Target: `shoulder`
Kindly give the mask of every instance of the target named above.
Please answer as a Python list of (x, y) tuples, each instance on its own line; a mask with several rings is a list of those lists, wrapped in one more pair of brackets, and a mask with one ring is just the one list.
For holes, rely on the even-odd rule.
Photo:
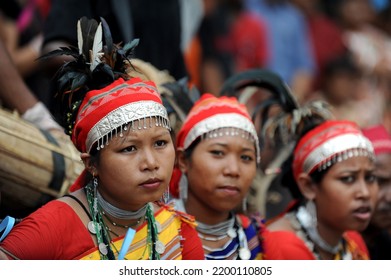
[(348, 249), (352, 254), (353, 259), (367, 259), (369, 258), (369, 254), (368, 249), (362, 236), (359, 232), (355, 231), (348, 231), (343, 234), (347, 243)]
[(263, 233), (263, 239), (265, 251), (266, 259), (314, 259), (314, 255), (312, 253), (305, 244), (303, 240), (296, 234), (296, 232), (291, 223), (291, 220), (286, 216), (282, 216), (274, 221), (266, 227)]
[(263, 233), (263, 241), (265, 253), (265, 259), (273, 260), (310, 260), (314, 259), (314, 256), (310, 250), (306, 246), (302, 239), (299, 238), (295, 233), (288, 231), (269, 231), (267, 228)]
[(53, 200), (40, 208), (25, 218), (13, 228), (5, 240), (3, 240), (2, 246), (11, 252), (20, 259), (62, 259), (66, 258), (62, 253), (64, 250), (64, 245), (75, 244), (81, 244), (78, 242), (72, 242), (74, 237), (86, 232), (77, 215), (69, 205), (61, 201)]
[(182, 259), (194, 260), (199, 259), (204, 259), (204, 252), (202, 246), (201, 240), (198, 236), (196, 229), (196, 224), (194, 216), (188, 214), (174, 209), (173, 205), (161, 204), (157, 205), (161, 208), (154, 213), (160, 221), (166, 220), (165, 224), (175, 225), (179, 231), (177, 232), (180, 236), (181, 240), (182, 254)]
[(193, 227), (195, 228), (196, 226), (196, 221), (194, 216), (186, 213), (175, 208), (174, 204), (170, 203), (171, 204), (158, 204), (158, 205), (160, 208), (159, 212), (166, 213), (176, 218), (179, 222), (188, 224)]

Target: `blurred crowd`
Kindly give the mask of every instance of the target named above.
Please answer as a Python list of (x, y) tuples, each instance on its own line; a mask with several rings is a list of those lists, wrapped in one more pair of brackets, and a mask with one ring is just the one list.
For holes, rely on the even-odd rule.
[(272, 70), (282, 77), (302, 104), (314, 99), (324, 99), (332, 105), (337, 116), (356, 121), (362, 128), (381, 122), (391, 131), (390, 102), (390, 75), (391, 43), (390, 5), (388, 0), (335, 0), (331, 1), (313, 0), (206, 0), (172, 1), (161, 4), (157, 1), (149, 1), (151, 5), (160, 5), (157, 13), (145, 8), (140, 0), (128, 4), (124, 1), (118, 4), (131, 6), (129, 11), (140, 11), (128, 14), (114, 5), (110, 10), (102, 0), (93, 7), (86, 3), (81, 4), (76, 1), (15, 0), (2, 3), (0, 15), (0, 36), (25, 81), (34, 94), (54, 112), (49, 86), (49, 81), (56, 69), (51, 65), (35, 61), (39, 56), (62, 44), (76, 44), (73, 23), (84, 14), (104, 16), (114, 28), (114, 39), (125, 43), (131, 36), (141, 38), (140, 47), (136, 56), (150, 62), (160, 69), (166, 69), (177, 79), (187, 76), (201, 91), (218, 95), (224, 81), (235, 73), (251, 68), (264, 68)]

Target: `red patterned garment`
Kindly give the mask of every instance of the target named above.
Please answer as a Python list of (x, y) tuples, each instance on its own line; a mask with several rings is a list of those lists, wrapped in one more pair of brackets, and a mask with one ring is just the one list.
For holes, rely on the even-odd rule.
[[(4, 241), (0, 245), (4, 249), (11, 253), (19, 259), (27, 260), (31, 259), (40, 260), (64, 260), (87, 259), (99, 259), (99, 252), (86, 226), (82, 222), (79, 217), (69, 205), (63, 202), (57, 201), (52, 201), (24, 219), (23, 223), (16, 225)], [(171, 254), (171, 249), (162, 254), (161, 259), (204, 259), (204, 254), (200, 240), (192, 223), (170, 209), (162, 208), (155, 213), (156, 220), (162, 222), (163, 230), (158, 236), (168, 244), (167, 248), (175, 248), (176, 254)], [(141, 237), (144, 226), (140, 226), (137, 231)], [(123, 236), (114, 241), (118, 244), (122, 242)], [(131, 244), (128, 254), (134, 253)], [(143, 248), (138, 245), (137, 250)], [(137, 232), (134, 241), (137, 241)]]
[[(265, 252), (264, 255), (264, 259), (269, 260), (317, 260), (316, 256), (305, 243), (305, 241), (297, 236), (294, 232), (288, 231), (270, 231), (266, 229), (263, 234), (264, 239), (263, 243)], [(348, 231), (344, 233), (345, 246), (346, 250), (345, 254), (346, 258), (351, 257), (352, 260), (368, 260), (369, 256), (367, 248), (360, 234), (355, 231)], [(334, 260), (342, 260), (341, 254), (337, 254)]]

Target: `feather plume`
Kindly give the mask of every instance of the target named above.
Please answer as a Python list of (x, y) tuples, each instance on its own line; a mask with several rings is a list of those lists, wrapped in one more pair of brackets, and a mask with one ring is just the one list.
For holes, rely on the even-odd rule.
[(292, 141), (295, 141), (298, 136), (305, 125), (305, 122), (311, 119), (315, 119), (324, 120), (333, 119), (334, 117), (330, 109), (331, 107), (327, 102), (318, 100), (310, 102), (289, 112), (282, 112), (276, 116), (268, 119), (265, 124), (262, 131), (262, 138), (274, 140), (278, 138), (283, 144), (287, 144)]
[(131, 77), (127, 74), (127, 69), (132, 66), (130, 60), (134, 54), (134, 50), (138, 44), (138, 38), (126, 44), (122, 49), (121, 44), (113, 44), (110, 29), (106, 21), (102, 17), (100, 23), (93, 19), (82, 17), (77, 24), (77, 29), (78, 49), (72, 46), (59, 48), (40, 57), (40, 59), (49, 59), (53, 57), (63, 55), (72, 56), (73, 60), (65, 63), (59, 68), (54, 77), (53, 89), (55, 92), (55, 96), (59, 98), (60, 104), (59, 109), (65, 111), (62, 114), (64, 118), (62, 125), (67, 128), (66, 132), (71, 135), (78, 107), (87, 92), (91, 90), (103, 88), (120, 77), (126, 80)]
[(112, 53), (113, 51), (113, 42), (111, 32), (109, 27), (106, 21), (103, 17), (100, 17), (101, 20), (104, 37), (106, 50), (105, 52), (108, 53)]
[(81, 23), (80, 19), (77, 23), (77, 35), (78, 45), (79, 53), (81, 56), (83, 49), (83, 36), (81, 27)]
[(101, 58), (102, 54), (101, 52), (103, 47), (102, 34), (103, 36), (102, 29), (102, 24), (100, 23), (97, 28), (95, 34), (93, 42), (92, 50), (90, 50), (90, 64), (91, 62), (90, 69), (92, 73), (96, 67), (100, 62), (101, 64), (100, 56)]

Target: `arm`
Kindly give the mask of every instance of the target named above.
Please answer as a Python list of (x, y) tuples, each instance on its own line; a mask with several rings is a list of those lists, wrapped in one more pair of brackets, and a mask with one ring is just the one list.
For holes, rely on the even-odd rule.
[(0, 39), (0, 60), (2, 63), (2, 67), (0, 67), (0, 100), (9, 108), (14, 109), (20, 113), (23, 119), (29, 121), (38, 127), (45, 130), (55, 129), (62, 130), (62, 128), (54, 121), (47, 108), (38, 100), (27, 86), (17, 70), (8, 53), (2, 41)]

